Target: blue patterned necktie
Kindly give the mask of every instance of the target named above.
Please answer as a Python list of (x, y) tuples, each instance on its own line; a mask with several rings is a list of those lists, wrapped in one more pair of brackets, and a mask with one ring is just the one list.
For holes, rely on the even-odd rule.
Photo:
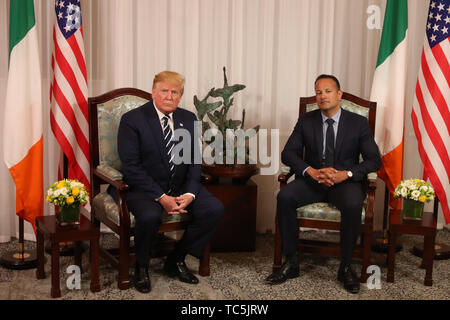
[(169, 123), (169, 117), (164, 115), (163, 120), (163, 131), (164, 141), (166, 152), (167, 155), (169, 160), (169, 164), (170, 176), (172, 177), (174, 173), (174, 167), (172, 150), (173, 150), (175, 143), (172, 139), (173, 135), (172, 130)]

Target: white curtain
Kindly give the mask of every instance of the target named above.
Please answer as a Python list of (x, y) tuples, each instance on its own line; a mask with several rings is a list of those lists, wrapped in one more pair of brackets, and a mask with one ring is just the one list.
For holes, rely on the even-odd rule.
[[(258, 124), (265, 129), (279, 129), (280, 135), (279, 143), (281, 151), (297, 120), (299, 96), (314, 95), (313, 82), (320, 73), (332, 73), (338, 77), (344, 90), (368, 99), (376, 63), (386, 0), (107, 0), (81, 1), (82, 15), (88, 73), (89, 96), (95, 96), (116, 88), (128, 86), (150, 91), (154, 75), (163, 70), (173, 70), (186, 75), (185, 93), (181, 105), (194, 112), (193, 95), (203, 97), (211, 88), (223, 85), (222, 67), (226, 65), (229, 83), (243, 83), (248, 87), (237, 94), (231, 116), (238, 120), (245, 106), (246, 112), (246, 129)], [(54, 21), (54, 0), (37, 0), (35, 4), (37, 25), (39, 34), (45, 112), (44, 151), (44, 188), (57, 179), (58, 147), (51, 131), (49, 121), (49, 90), (51, 70), (52, 28)], [(421, 177), (422, 169), (410, 120), (411, 105), (425, 30), (428, 2), (421, 0), (409, 0), (409, 46), (408, 103), (406, 112), (404, 177)], [(11, 236), (16, 236), (18, 221), (15, 211), (15, 189), (13, 181), (3, 161), (2, 143), (0, 138), (0, 202), (2, 206), (0, 213), (0, 241), (9, 241)], [(273, 231), (278, 185), (275, 176), (254, 176), (254, 180), (258, 185), (257, 232)], [(0, 0), (0, 132), (2, 132), (8, 61), (9, 0)], [(366, 24), (369, 15), (366, 10), (371, 4), (380, 7), (380, 29), (369, 29)], [(384, 186), (380, 181), (376, 209), (376, 223), (381, 226)], [(31, 227), (27, 224), (26, 239), (35, 239)], [(53, 208), (46, 203), (45, 214), (53, 213)]]

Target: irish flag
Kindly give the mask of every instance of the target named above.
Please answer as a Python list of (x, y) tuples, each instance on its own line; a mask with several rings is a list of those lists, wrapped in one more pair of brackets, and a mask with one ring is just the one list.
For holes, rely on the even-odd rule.
[(29, 222), (35, 227), (35, 217), (43, 215), (43, 138), (42, 117), (43, 113), (41, 101), (41, 79), (38, 43), (33, 0), (10, 0), (10, 7), (9, 71), (6, 97), (3, 138), (3, 146), (4, 160), (12, 176), (16, 186), (16, 214), (20, 217)]
[(403, 143), (406, 81), (407, 69), (407, 38), (408, 21), (407, 0), (388, 0), (387, 2), (377, 63), (371, 93), (370, 100), (377, 102), (375, 138), (382, 156), (382, 167), (378, 173), (379, 177), (385, 182), (390, 192), (390, 205), (394, 208), (401, 208), (400, 200), (393, 199), (393, 191), (402, 179), (403, 161)]

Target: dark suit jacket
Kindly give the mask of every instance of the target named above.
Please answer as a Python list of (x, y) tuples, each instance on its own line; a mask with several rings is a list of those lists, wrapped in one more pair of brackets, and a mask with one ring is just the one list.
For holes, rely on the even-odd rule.
[(197, 196), (200, 186), (201, 164), (194, 164), (194, 123), (196, 116), (191, 112), (178, 107), (173, 113), (174, 129), (184, 128), (190, 132), (191, 162), (175, 165), (175, 174), (170, 180), (168, 158), (165, 150), (163, 134), (159, 118), (152, 101), (141, 106), (124, 114), (121, 119), (118, 132), (118, 151), (122, 164), (122, 172), (124, 176), (124, 181), (131, 187), (127, 195), (127, 199), (138, 199), (147, 198), (156, 199), (171, 189), (171, 195), (179, 195), (189, 192)]
[[(361, 181), (365, 180), (368, 173), (377, 171), (381, 166), (381, 160), (378, 148), (375, 142), (366, 117), (341, 109), (342, 112), (339, 121), (335, 146), (334, 168), (338, 170), (350, 170), (353, 174), (352, 181)], [(301, 115), (281, 154), (282, 162), (290, 167), (295, 174), (297, 178), (303, 177), (303, 171), (309, 166), (316, 169), (321, 168), (323, 149), (323, 128), (321, 111), (318, 109)], [(359, 162), (360, 153), (363, 158), (363, 162)], [(305, 152), (303, 157), (302, 152), (303, 148)]]

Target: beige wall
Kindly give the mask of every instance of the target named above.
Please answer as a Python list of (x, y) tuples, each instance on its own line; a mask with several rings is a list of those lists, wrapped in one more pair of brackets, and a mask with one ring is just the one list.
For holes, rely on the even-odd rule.
[[(169, 1), (149, 0), (106, 0), (82, 1), (83, 24), (88, 72), (89, 96), (95, 96), (115, 88), (129, 86), (150, 90), (154, 74), (167, 68), (184, 73), (187, 80), (182, 105), (194, 111), (192, 100), (194, 95), (204, 96), (210, 88), (222, 85), (222, 66), (227, 66), (229, 82), (246, 84), (247, 88), (236, 96), (233, 118), (238, 118), (245, 106), (247, 128), (259, 124), (263, 128), (280, 130), (280, 150), (282, 149), (296, 121), (299, 96), (313, 95), (313, 81), (319, 73), (333, 73), (340, 79), (344, 90), (368, 99), (377, 57), (381, 30), (369, 30), (366, 25), (368, 15), (366, 11), (369, 5), (379, 5), (383, 22), (385, 0), (174, 0)], [(421, 177), (422, 167), (417, 151), (417, 143), (411, 126), (410, 113), (422, 45), (424, 37), (427, 12), (427, 0), (409, 0), (409, 40), (407, 100), (405, 126), (405, 154), (404, 177)], [(39, 33), (45, 114), (49, 114), (48, 97), (52, 44), (53, 0), (35, 0), (37, 25)], [(7, 241), (16, 231), (14, 184), (5, 165), (0, 162), (0, 202), (4, 206), (0, 213), (0, 241)], [(257, 231), (262, 232), (273, 228), (277, 191), (276, 176), (259, 176), (254, 178), (258, 185), (258, 204)], [(8, 23), (9, 1), (0, 0), (0, 102), (5, 100), (8, 58)], [(58, 146), (51, 132), (48, 117), (45, 116), (44, 187), (56, 180), (56, 167), (58, 160)], [(377, 192), (376, 225), (381, 228), (384, 189), (381, 181)], [(3, 130), (3, 104), (0, 104), (0, 130)], [(52, 207), (45, 206), (46, 213), (52, 212)], [(28, 227), (29, 238), (35, 237)], [(0, 155), (3, 159), (1, 144)]]

